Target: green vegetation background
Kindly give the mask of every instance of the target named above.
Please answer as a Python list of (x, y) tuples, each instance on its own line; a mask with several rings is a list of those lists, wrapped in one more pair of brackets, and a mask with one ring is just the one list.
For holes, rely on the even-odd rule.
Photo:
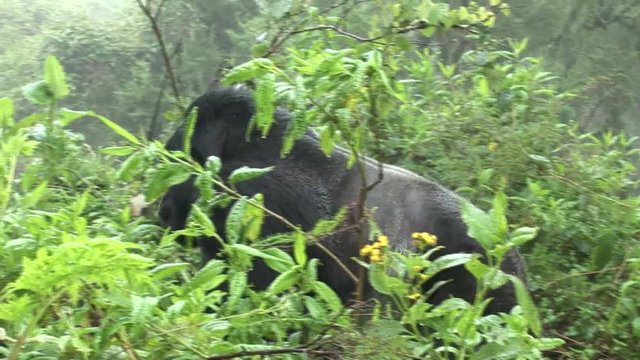
[[(164, 358), (200, 358), (239, 350), (269, 351), (285, 343), (306, 345), (303, 340), (291, 340), (279, 317), (288, 318), (297, 329), (308, 325), (301, 308), (335, 314), (313, 330), (342, 339), (330, 344), (354, 357), (402, 358), (410, 345), (437, 359), (440, 353), (428, 347), (429, 336), (397, 339), (403, 331), (386, 322), (378, 326), (385, 331), (363, 330), (371, 341), (364, 348), (358, 342), (358, 332), (324, 290), (260, 300), (266, 308), (256, 308), (243, 289), (224, 301), (220, 291), (207, 292), (223, 283), (242, 284), (241, 276), (217, 262), (198, 272), (194, 254), (176, 246), (155, 222), (153, 211), (140, 218), (130, 200), (141, 191), (156, 198), (163, 188), (149, 189), (144, 182), (159, 177), (152, 164), (168, 156), (153, 142), (142, 150), (131, 144), (98, 154), (97, 148), (122, 143), (120, 136), (89, 114), (59, 109), (90, 110), (120, 124), (139, 139), (165, 139), (181, 118), (179, 109), (221, 77), (220, 69), (236, 66), (267, 50), (274, 35), (301, 22), (329, 24), (372, 37), (390, 21), (406, 27), (423, 14), (413, 8), (435, 8), (442, 2), (452, 6), (436, 16), (448, 17), (459, 5), (474, 9), (470, 1), (334, 2), (351, 10), (321, 17), (307, 7), (303, 15), (288, 12), (309, 2), (268, 1), (167, 1), (159, 23), (177, 79), (173, 90), (154, 34), (135, 1), (4, 1), (0, 1), (0, 96), (12, 99), (0, 106), (2, 133), (0, 185), (0, 284), (3, 288), (0, 310), (0, 343), (8, 358), (18, 342), (24, 350), (17, 358)], [(453, 189), (485, 210), (495, 204), (495, 194), (502, 191), (510, 198), (507, 217), (513, 228), (538, 227), (538, 238), (521, 247), (528, 263), (531, 290), (547, 337), (563, 339), (565, 344), (543, 354), (532, 350), (547, 348), (527, 337), (526, 319), (516, 315), (498, 330), (495, 319), (478, 320), (479, 338), (512, 345), (512, 352), (494, 350), (504, 358), (633, 359), (640, 353), (639, 220), (635, 140), (638, 124), (640, 4), (635, 1), (510, 1), (510, 16), (496, 10), (495, 27), (458, 17), (458, 26), (395, 36), (397, 54), (385, 54), (384, 74), (396, 76), (388, 90), (382, 79), (365, 91), (380, 95), (379, 121), (363, 124), (363, 140), (356, 150), (431, 178)], [(302, 74), (310, 97), (323, 92), (323, 73), (304, 70), (305, 63), (331, 70), (325, 48), (354, 48), (338, 58), (356, 60), (376, 44), (362, 44), (329, 31), (292, 36), (272, 61), (291, 74)], [(70, 95), (36, 106), (39, 88), (22, 89), (42, 76), (42, 64), (50, 53), (63, 65)], [(334, 107), (358, 108), (362, 99), (336, 106), (353, 88), (333, 88), (323, 100)], [(434, 317), (436, 331), (451, 328), (445, 317)], [(281, 101), (298, 107), (284, 86)], [(203, 311), (210, 304), (222, 317), (212, 319)], [(33, 127), (17, 126), (8, 119), (21, 119)], [(114, 155), (128, 155), (137, 153), (122, 164)], [(331, 124), (318, 119), (320, 132)], [(185, 176), (172, 174), (164, 185)], [(314, 2), (320, 9), (334, 1)], [(16, 314), (35, 314), (30, 321)], [(331, 143), (349, 140), (332, 136)]]

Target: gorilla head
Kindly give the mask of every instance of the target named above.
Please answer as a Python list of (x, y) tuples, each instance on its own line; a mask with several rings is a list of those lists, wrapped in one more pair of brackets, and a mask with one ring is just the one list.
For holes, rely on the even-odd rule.
[[(342, 207), (357, 204), (360, 192), (361, 180), (357, 167), (347, 168), (348, 153), (338, 147), (329, 158), (319, 149), (318, 138), (310, 131), (297, 141), (289, 155), (280, 159), (282, 137), (290, 120), (290, 114), (280, 108), (274, 115), (274, 123), (268, 137), (264, 138), (255, 133), (246, 139), (246, 128), (256, 109), (250, 94), (239, 87), (214, 90), (200, 97), (192, 104), (198, 111), (192, 142), (191, 156), (202, 165), (211, 154), (220, 157), (223, 164), (221, 175), (224, 180), (234, 169), (244, 166), (259, 168), (275, 166), (271, 172), (259, 178), (239, 183), (237, 187), (240, 193), (250, 196), (258, 192), (264, 194), (265, 206), (306, 230), (311, 228), (318, 220), (330, 218)], [(383, 179), (367, 194), (366, 207), (375, 209), (375, 219), (382, 233), (388, 236), (390, 247), (397, 251), (414, 250), (411, 240), (412, 232), (427, 232), (437, 236), (439, 245), (446, 247), (436, 255), (456, 253), (484, 253), (479, 244), (467, 235), (467, 229), (460, 216), (458, 197), (450, 191), (407, 170), (384, 164), (382, 168)], [(160, 212), (162, 219), (174, 230), (183, 228), (191, 206), (198, 195), (192, 179), (169, 189), (163, 200)], [(472, 302), (476, 288), (475, 279), (461, 266), (442, 271), (424, 286), (429, 287), (439, 281), (450, 280), (431, 295), (430, 301), (436, 304), (453, 295)], [(348, 300), (354, 289), (354, 283), (334, 260), (311, 245), (308, 249), (309, 256), (320, 259), (318, 277), (334, 289), (343, 300)], [(358, 256), (359, 248), (355, 231), (344, 231), (323, 239), (323, 244), (355, 273), (358, 265), (350, 259)], [(486, 312), (492, 313), (509, 311), (515, 304), (514, 288), (510, 285), (506, 285), (490, 293), (493, 298)], [(257, 260), (250, 274), (250, 281), (258, 288), (265, 288), (276, 274), (262, 263)], [(515, 250), (508, 253), (503, 264), (503, 271), (524, 278), (523, 261)], [(205, 262), (219, 255), (219, 244), (212, 239), (200, 238), (198, 242)], [(268, 216), (263, 226), (263, 236), (286, 231), (284, 224)], [(169, 150), (179, 150), (183, 148), (184, 123), (176, 131), (166, 145)], [(369, 182), (379, 177), (379, 167), (375, 161), (364, 158), (365, 174)], [(210, 215), (220, 234), (224, 233), (226, 210), (216, 210)], [(367, 287), (367, 296), (374, 296), (373, 291)]]

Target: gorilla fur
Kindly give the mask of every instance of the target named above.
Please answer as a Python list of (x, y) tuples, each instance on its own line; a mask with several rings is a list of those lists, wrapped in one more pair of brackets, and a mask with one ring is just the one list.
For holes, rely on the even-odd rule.
[[(361, 183), (357, 166), (347, 169), (348, 152), (338, 148), (329, 158), (320, 150), (318, 140), (312, 131), (298, 141), (286, 157), (280, 158), (282, 139), (291, 115), (283, 109), (276, 110), (273, 124), (268, 137), (264, 138), (255, 132), (247, 143), (245, 137), (246, 127), (256, 109), (251, 96), (246, 90), (236, 87), (213, 90), (200, 97), (191, 105), (199, 109), (192, 141), (192, 157), (202, 165), (211, 154), (221, 158), (223, 165), (221, 176), (225, 179), (234, 169), (244, 166), (259, 168), (275, 166), (271, 172), (259, 178), (237, 184), (240, 193), (250, 196), (258, 192), (263, 193), (266, 207), (306, 230), (311, 229), (318, 220), (330, 218), (342, 207), (357, 204)], [(460, 199), (451, 191), (416, 174), (398, 167), (383, 164), (383, 178), (367, 195), (366, 207), (375, 209), (375, 219), (382, 233), (388, 236), (390, 246), (397, 251), (413, 250), (411, 236), (412, 232), (428, 232), (437, 236), (439, 245), (446, 247), (436, 255), (459, 253), (483, 253), (481, 246), (468, 235), (459, 210)], [(191, 205), (197, 197), (197, 190), (193, 184), (193, 179), (170, 188), (162, 201), (160, 215), (164, 222), (174, 230), (184, 228)], [(473, 302), (476, 286), (474, 278), (461, 265), (441, 272), (427, 283), (426, 288), (441, 280), (451, 280), (432, 295), (429, 302), (438, 303), (453, 295)], [(308, 248), (309, 256), (320, 259), (319, 278), (333, 288), (344, 301), (349, 299), (354, 289), (354, 283), (337, 263), (313, 245)], [(322, 243), (356, 274), (357, 265), (350, 259), (359, 255), (356, 232), (348, 231), (324, 239)], [(489, 293), (493, 299), (487, 309), (487, 313), (508, 312), (516, 303), (513, 286), (509, 284)], [(262, 262), (256, 261), (249, 277), (256, 288), (265, 288), (276, 274)], [(523, 261), (514, 249), (506, 257), (503, 263), (503, 271), (524, 278)], [(219, 251), (219, 243), (213, 239), (201, 238), (198, 242), (205, 262), (217, 256)], [(263, 227), (263, 236), (289, 231), (282, 223), (271, 217), (266, 217)], [(182, 150), (183, 123), (166, 144), (168, 150)], [(379, 177), (379, 165), (373, 160), (365, 158), (366, 176), (370, 183)], [(215, 210), (211, 216), (220, 234), (224, 233), (226, 210)], [(373, 291), (367, 286), (366, 297), (374, 296)]]

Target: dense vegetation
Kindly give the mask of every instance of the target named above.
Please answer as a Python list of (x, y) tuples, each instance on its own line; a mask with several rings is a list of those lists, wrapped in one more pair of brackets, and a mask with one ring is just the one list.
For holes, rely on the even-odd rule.
[[(539, 359), (634, 359), (640, 351), (640, 248), (637, 237), (640, 225), (634, 140), (623, 131), (636, 132), (637, 63), (625, 46), (638, 29), (638, 2), (554, 1), (441, 1), (227, 1), (115, 2), (107, 8), (98, 1), (65, 1), (54, 6), (44, 0), (3, 3), (0, 15), (0, 64), (2, 71), (0, 113), (0, 354), (10, 359), (199, 358), (267, 357), (272, 358), (378, 358)], [(292, 110), (294, 122), (284, 142), (290, 145), (309, 126), (318, 131), (325, 153), (338, 144), (351, 150), (355, 167), (362, 154), (402, 166), (454, 189), (481, 209), (466, 205), (464, 215), (472, 233), (492, 256), (489, 267), (467, 256), (435, 260), (421, 254), (393, 253), (385, 249), (383, 235), (370, 239), (382, 252), (375, 258), (364, 253), (361, 261), (374, 287), (389, 298), (389, 304), (372, 302), (345, 309), (331, 289), (316, 279), (317, 261), (305, 257), (304, 247), (337, 229), (345, 216), (341, 213), (306, 232), (292, 224), (290, 233), (268, 238), (259, 236), (261, 219), (272, 214), (261, 206), (261, 197), (245, 198), (234, 192), (233, 183), (263, 174), (263, 169), (239, 170), (228, 185), (219, 178), (217, 158), (200, 167), (180, 152), (169, 152), (156, 140), (173, 129), (189, 99), (208, 87), (214, 78), (227, 84), (250, 81), (259, 107), (254, 126), (267, 133), (275, 103)], [(224, 249), (229, 261), (214, 260), (201, 269), (196, 253), (175, 243), (176, 235), (156, 224), (154, 202), (171, 186), (194, 174), (203, 194), (181, 235), (217, 234), (206, 214), (211, 206), (232, 206)], [(433, 308), (415, 289), (438, 270), (462, 262), (482, 284), (472, 305), (456, 298)], [(510, 314), (482, 316), (486, 291), (508, 281), (517, 283), (519, 307)], [(495, 270), (507, 248), (518, 245), (527, 259), (533, 305), (523, 284)], [(253, 257), (263, 258), (280, 275), (265, 292), (252, 290), (245, 275)], [(284, 244), (293, 248), (291, 255), (274, 247)]]

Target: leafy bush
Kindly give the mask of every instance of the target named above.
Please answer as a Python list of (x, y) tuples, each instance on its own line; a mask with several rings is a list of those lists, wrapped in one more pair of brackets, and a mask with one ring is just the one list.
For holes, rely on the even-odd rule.
[[(370, 283), (388, 297), (355, 310), (341, 306), (334, 293), (315, 277), (316, 261), (305, 257), (306, 243), (334, 230), (340, 216), (306, 233), (292, 225), (290, 233), (268, 238), (260, 237), (259, 219), (267, 213), (259, 196), (244, 199), (218, 177), (216, 158), (202, 168), (181, 153), (168, 153), (160, 143), (142, 141), (112, 122), (93, 113), (59, 109), (56, 103), (68, 94), (63, 71), (54, 59), (47, 59), (44, 80), (25, 87), (25, 94), (43, 110), (15, 123), (12, 101), (0, 99), (0, 288), (0, 353), (8, 358), (202, 358), (215, 355), (300, 358), (308, 354), (357, 358), (540, 358), (561, 343), (540, 335), (563, 337), (567, 346), (546, 354), (562, 358), (634, 358), (639, 350), (638, 267), (638, 205), (634, 139), (615, 133), (585, 134), (567, 116), (573, 94), (557, 91), (555, 77), (545, 72), (539, 59), (522, 56), (527, 42), (498, 43), (486, 32), (503, 6), (500, 1), (453, 8), (439, 1), (418, 0), (401, 3), (366, 2), (366, 11), (352, 13), (354, 34), (340, 27), (347, 21), (303, 2), (274, 1), (267, 23), (273, 24), (274, 45), (258, 41), (253, 53), (273, 55), (246, 63), (226, 73), (227, 82), (255, 81), (258, 114), (254, 126), (267, 133), (276, 99), (294, 111), (294, 123), (285, 139), (289, 147), (308, 127), (315, 127), (327, 155), (338, 143), (351, 150), (353, 167), (365, 153), (431, 177), (464, 194), (489, 212), (468, 208), (465, 215), (472, 231), (496, 234), (497, 242), (484, 241), (495, 268), (505, 247), (520, 244), (518, 237), (539, 229), (536, 241), (524, 245), (529, 264), (532, 293), (540, 306), (541, 326), (523, 287), (519, 284), (520, 306), (511, 313), (481, 317), (486, 289), (507, 280), (500, 272), (466, 256), (434, 260), (422, 254), (384, 252), (359, 260), (370, 272)], [(150, 202), (192, 174), (198, 177), (202, 198), (192, 210), (188, 228), (171, 235), (137, 213), (129, 199), (142, 191)], [(417, 284), (448, 261), (462, 261), (483, 284), (473, 305), (454, 298), (434, 308), (415, 292)], [(231, 226), (224, 238), (225, 261), (217, 260), (198, 270), (191, 257), (174, 243), (176, 236), (220, 236), (206, 214), (212, 206), (231, 206), (231, 223), (254, 225), (242, 229)], [(128, 156), (121, 165), (92, 151), (66, 126), (79, 119), (97, 118), (128, 142), (102, 151), (109, 156)], [(452, 28), (465, 32), (477, 47), (452, 58), (435, 44), (415, 49), (404, 35), (408, 32), (447, 37)], [(146, 63), (140, 61), (116, 97), (127, 100), (123, 115), (146, 96), (138, 88), (152, 81)], [(257, 256), (280, 274), (266, 291), (255, 291), (247, 281), (246, 271)], [(235, 174), (237, 182), (260, 173), (265, 169), (245, 169)], [(289, 27), (296, 32), (290, 49), (283, 49)], [(273, 246), (285, 244), (293, 248), (291, 255)], [(116, 50), (94, 43), (97, 52)], [(206, 30), (194, 26), (192, 36)], [(361, 314), (371, 320), (362, 327)]]
[[(3, 162), (2, 218), (3, 271), (0, 314), (4, 343), (1, 351), (9, 359), (28, 357), (53, 358), (98, 358), (111, 356), (132, 358), (205, 357), (214, 354), (240, 355), (313, 353), (322, 354), (352, 353), (359, 356), (373, 349), (390, 357), (419, 356), (467, 358), (470, 350), (480, 346), (479, 355), (513, 354), (512, 340), (518, 343), (517, 352), (538, 359), (541, 350), (558, 345), (555, 340), (537, 340), (527, 332), (541, 333), (535, 310), (522, 284), (515, 279), (522, 308), (509, 315), (482, 317), (486, 291), (508, 280), (497, 268), (506, 249), (534, 236), (517, 229), (511, 241), (501, 245), (506, 239), (503, 196), (490, 216), (470, 206), (467, 217), (472, 229), (497, 240), (494, 267), (488, 267), (466, 255), (428, 261), (428, 255), (385, 253), (385, 265), (362, 264), (370, 268), (373, 287), (394, 298), (400, 315), (381, 313), (381, 304), (374, 307), (372, 327), (360, 328), (350, 317), (352, 310), (344, 308), (334, 291), (316, 278), (317, 260), (306, 258), (305, 243), (336, 229), (344, 212), (306, 233), (294, 226), (291, 233), (265, 239), (259, 238), (261, 219), (269, 210), (262, 207), (262, 197), (244, 198), (218, 178), (219, 161), (212, 157), (204, 168), (180, 153), (169, 153), (158, 143), (145, 144), (116, 124), (94, 113), (57, 109), (56, 102), (68, 93), (61, 66), (51, 56), (45, 65), (45, 80), (26, 87), (27, 96), (44, 106), (46, 111), (15, 123), (12, 118), (12, 103), (2, 99)], [(112, 196), (112, 187), (123, 179), (146, 178), (142, 191), (150, 201), (193, 174), (197, 175), (202, 196), (192, 212), (187, 229), (163, 236), (158, 245), (148, 241), (160, 234), (156, 226), (132, 217), (127, 201), (139, 186), (135, 181), (118, 187), (120, 195)], [(423, 265), (425, 277), (451, 265), (466, 263), (482, 283), (475, 304), (453, 299), (435, 308), (413, 295), (418, 263)], [(129, 141), (129, 145), (103, 149), (106, 154), (129, 155), (118, 171), (109, 171), (101, 158), (86, 154), (63, 125), (88, 115), (96, 118)], [(227, 261), (214, 260), (198, 271), (176, 257), (174, 240), (178, 235), (213, 236), (222, 242)], [(259, 257), (280, 274), (264, 292), (251, 289), (246, 276), (253, 257)], [(366, 333), (377, 329), (397, 338), (393, 347), (384, 348), (352, 342), (362, 330)], [(210, 206), (227, 206), (232, 203), (224, 241), (206, 214)], [(248, 180), (269, 170), (240, 168), (228, 178), (231, 183)], [(24, 170), (15, 189), (13, 178), (21, 154)], [(26, 125), (42, 126), (44, 135), (29, 135)], [(293, 245), (292, 256), (272, 246), (286, 243)], [(385, 266), (393, 266), (395, 275), (386, 275)], [(96, 177), (95, 169), (105, 173)], [(445, 347), (435, 347), (441, 340)]]

